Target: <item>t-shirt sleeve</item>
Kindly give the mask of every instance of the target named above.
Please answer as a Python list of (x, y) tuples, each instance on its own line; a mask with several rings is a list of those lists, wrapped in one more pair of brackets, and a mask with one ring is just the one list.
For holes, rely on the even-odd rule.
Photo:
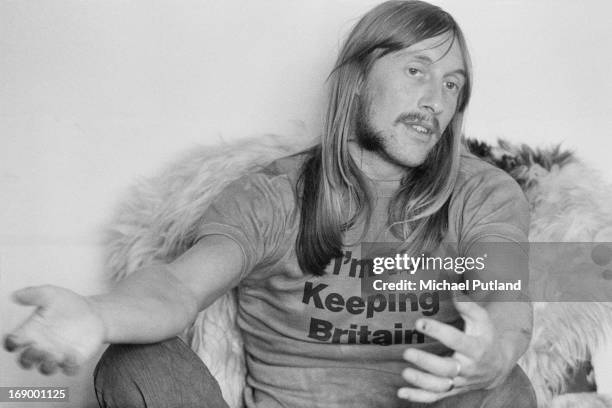
[(197, 239), (212, 235), (224, 235), (237, 243), (243, 252), (243, 267), (241, 273), (242, 279), (257, 266), (272, 263), (282, 255), (282, 251), (287, 245), (288, 238), (286, 225), (293, 212), (293, 193), (287, 179), (282, 176), (271, 176), (260, 173), (256, 173), (241, 178), (231, 183), (217, 196), (206, 210), (197, 234)]
[(474, 175), (465, 181), (454, 198), (451, 210), (454, 214), (459, 241), (459, 251), (465, 254), (476, 241), (510, 241), (523, 245), (527, 244), (529, 225), (529, 207), (525, 196), (515, 180), (502, 171), (492, 168), (483, 171)]
[(515, 181), (504, 172), (493, 168), (474, 175), (460, 188), (455, 207), (458, 226), (458, 248), (461, 256), (485, 258), (485, 269), (466, 272), (465, 278), (513, 283), (521, 280), (520, 290), (506, 291), (482, 291), (474, 289), (470, 292), (476, 298), (487, 301), (527, 299), (527, 285), (529, 276), (528, 253), (529, 206), (523, 192)]

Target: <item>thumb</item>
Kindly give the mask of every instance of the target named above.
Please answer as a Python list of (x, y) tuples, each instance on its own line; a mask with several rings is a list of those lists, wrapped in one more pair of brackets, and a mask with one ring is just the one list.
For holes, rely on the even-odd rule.
[(39, 306), (43, 307), (48, 305), (51, 297), (51, 293), (53, 289), (51, 286), (46, 285), (42, 286), (27, 287), (14, 292), (13, 295), (13, 300), (17, 303), (22, 305)]
[(488, 313), (484, 308), (474, 301), (468, 296), (462, 293), (454, 293), (452, 297), (454, 305), (457, 310), (461, 316), (466, 322), (476, 323), (480, 323), (485, 321), (489, 318)]

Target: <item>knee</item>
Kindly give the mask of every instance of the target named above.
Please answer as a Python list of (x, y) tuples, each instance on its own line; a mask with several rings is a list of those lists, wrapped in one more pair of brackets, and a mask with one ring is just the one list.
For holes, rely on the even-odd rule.
[(173, 377), (169, 371), (172, 364), (176, 365), (186, 353), (192, 352), (178, 337), (163, 342), (151, 344), (113, 344), (108, 347), (100, 359), (94, 371), (94, 386), (100, 407), (146, 407), (148, 399), (160, 397), (154, 394), (162, 389), (155, 384)]
[(223, 406), (224, 402), (218, 384), (198, 356), (180, 339), (175, 338), (158, 343), (150, 344), (115, 344), (108, 347), (97, 364), (94, 374), (94, 385), (99, 404), (101, 408), (122, 407), (139, 407), (172, 406), (192, 407), (201, 406), (202, 401), (215, 402), (209, 406)]
[(178, 339), (172, 339), (165, 342), (152, 344), (113, 344), (108, 347), (100, 359), (94, 371), (94, 385), (100, 407), (147, 407), (146, 399), (155, 395), (149, 395), (151, 391), (155, 392), (156, 387), (150, 387), (151, 383), (156, 381), (159, 377), (165, 377), (164, 369), (169, 367), (163, 362), (171, 357), (167, 355), (172, 348), (180, 347)]
[(141, 357), (142, 352), (138, 350), (138, 345), (132, 345), (114, 344), (109, 346), (103, 354), (95, 368), (94, 375), (94, 386), (99, 405), (103, 408), (118, 407), (122, 406), (129, 407), (146, 407), (146, 403), (139, 385), (141, 382), (138, 378), (146, 374), (140, 369), (144, 362)]

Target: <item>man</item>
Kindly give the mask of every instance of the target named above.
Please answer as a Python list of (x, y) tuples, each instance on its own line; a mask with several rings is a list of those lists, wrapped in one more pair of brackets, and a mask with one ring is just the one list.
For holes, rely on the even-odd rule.
[(308, 151), (276, 161), (263, 170), (233, 182), (207, 210), (196, 244), (170, 265), (145, 267), (131, 275), (110, 293), (86, 298), (58, 287), (28, 288), (15, 293), (19, 303), (40, 306), (34, 315), (5, 339), (6, 348), (19, 352), (22, 366), (38, 365), (41, 373), (72, 372), (104, 343), (119, 344), (108, 348), (96, 370), (96, 389), (100, 406), (225, 406), (218, 387), (196, 355), (174, 337), (193, 321), (197, 313), (225, 292), (238, 286), (238, 321), (244, 337), (248, 371), (245, 402), (248, 407), (326, 407), (416, 406), (432, 403), (442, 406), (535, 407), (529, 382), (515, 364), (530, 342), (531, 310), (527, 303), (492, 302), (485, 304), (440, 299), (437, 293), (421, 293), (409, 311), (407, 302), (396, 304), (396, 298), (360, 297), (359, 251), (361, 242), (400, 243), (409, 253), (433, 252), (443, 243), (455, 243), (455, 250), (464, 257), (476, 254), (490, 241), (509, 244), (504, 257), (489, 257), (491, 279), (524, 278), (524, 248), (528, 226), (528, 206), (518, 186), (505, 174), (461, 152), (460, 132), (471, 89), (470, 62), (463, 34), (451, 16), (435, 6), (416, 1), (390, 1), (375, 7), (358, 22), (344, 44), (332, 74), (326, 121), (321, 143)]

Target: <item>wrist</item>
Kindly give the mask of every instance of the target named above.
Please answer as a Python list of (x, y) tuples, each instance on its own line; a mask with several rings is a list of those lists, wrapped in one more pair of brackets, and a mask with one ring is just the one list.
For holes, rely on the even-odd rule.
[[(512, 369), (527, 349), (531, 341), (532, 329), (532, 316), (531, 305), (528, 303), (503, 303), (493, 304), (489, 312), (496, 323), (496, 337), (500, 353), (506, 369)], [(513, 318), (508, 318), (508, 314), (512, 314)]]
[(85, 297), (85, 300), (89, 306), (91, 311), (94, 316), (99, 322), (102, 329), (103, 343), (110, 343), (110, 329), (109, 324), (110, 320), (106, 315), (107, 306), (106, 308), (107, 301), (105, 299), (104, 295), (94, 295)]
[(517, 348), (517, 344), (511, 339), (506, 337), (501, 340), (500, 349), (501, 358), (500, 359), (504, 372), (509, 372), (516, 364), (522, 352)]

